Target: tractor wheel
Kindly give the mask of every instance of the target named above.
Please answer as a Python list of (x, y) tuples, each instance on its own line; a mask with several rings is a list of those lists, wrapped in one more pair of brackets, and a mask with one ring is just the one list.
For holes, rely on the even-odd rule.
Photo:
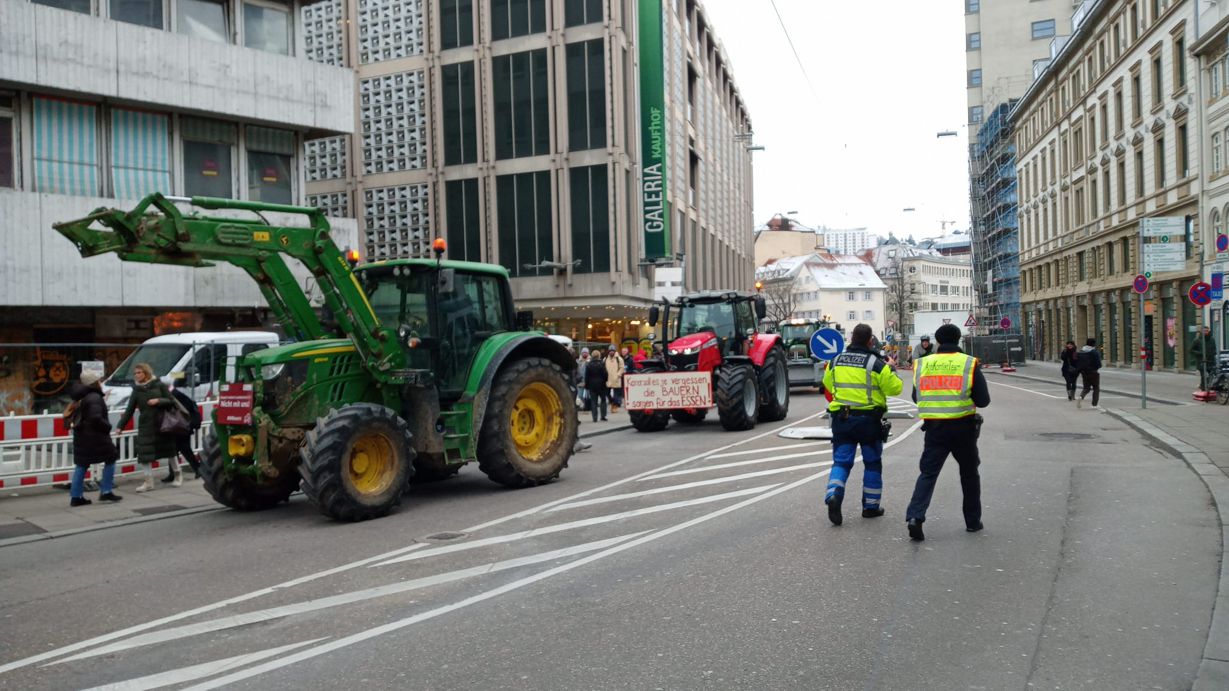
[[(670, 412), (666, 410), (629, 410), (629, 419), (634, 428), (640, 432), (657, 432), (667, 428), (670, 418)], [(660, 373), (664, 369), (653, 366), (647, 366), (639, 373), (646, 374)]]
[(303, 477), (303, 490), (323, 515), (343, 521), (361, 521), (386, 515), (397, 507), (413, 473), (414, 452), (408, 423), (385, 406), (367, 403), (356, 403), (333, 410), (318, 420), (315, 428), (308, 433), (301, 454), (300, 471)]
[(707, 415), (708, 409), (704, 408), (699, 408), (689, 412), (686, 410), (675, 410), (671, 412), (671, 417), (681, 424), (693, 425), (702, 423)]
[(728, 365), (718, 370), (716, 399), (719, 418), (723, 428), (729, 431), (749, 430), (754, 428), (759, 411), (759, 399), (756, 383), (756, 374), (752, 365)]
[(573, 452), (578, 437), (578, 419), (574, 399), (564, 370), (546, 358), (527, 357), (505, 365), (495, 378), (478, 442), (479, 467), (493, 482), (514, 488), (530, 487), (548, 482), (557, 477)]
[(765, 422), (773, 422), (783, 420), (788, 415), (790, 390), (787, 369), (784, 355), (780, 348), (774, 347), (767, 355), (763, 365), (758, 372), (758, 385), (761, 401), (758, 419)]
[(216, 433), (212, 428), (204, 437), (201, 455), (201, 471), (204, 488), (220, 504), (241, 511), (255, 511), (268, 509), (288, 500), (290, 495), (300, 486), (298, 474), (287, 472), (276, 478), (271, 478), (262, 483), (245, 475), (227, 473)]

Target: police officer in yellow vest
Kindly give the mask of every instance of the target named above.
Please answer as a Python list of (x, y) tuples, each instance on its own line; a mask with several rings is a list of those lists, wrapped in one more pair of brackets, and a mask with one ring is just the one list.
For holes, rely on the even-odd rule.
[(958, 462), (963, 496), (963, 512), (967, 532), (976, 532), (982, 530), (980, 494), (979, 458), (977, 446), (981, 420), (975, 409), (990, 405), (988, 386), (977, 359), (962, 352), (958, 346), (961, 334), (957, 326), (949, 324), (940, 327), (935, 334), (938, 345), (938, 352), (915, 362), (913, 400), (918, 404), (918, 415), (923, 420), (924, 446), (920, 462), (920, 473), (906, 515), (909, 536), (915, 541), (924, 541), (923, 525), (938, 476), (949, 453)]
[(823, 380), (832, 430), (834, 464), (830, 474), (825, 499), (830, 520), (835, 526), (842, 523), (841, 506), (846, 485), (857, 449), (860, 444), (864, 466), (862, 516), (868, 518), (882, 516), (884, 512), (880, 504), (882, 492), (882, 453), (883, 437), (881, 422), (887, 410), (886, 397), (901, 394), (903, 383), (888, 362), (871, 350), (872, 330), (867, 324), (858, 324), (851, 333), (850, 346), (826, 368)]

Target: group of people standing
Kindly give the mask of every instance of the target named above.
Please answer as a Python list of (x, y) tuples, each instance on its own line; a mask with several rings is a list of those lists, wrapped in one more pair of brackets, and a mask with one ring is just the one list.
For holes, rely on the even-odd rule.
[[(169, 475), (163, 481), (177, 487), (183, 485), (178, 456), (183, 455), (199, 479), (199, 464), (191, 443), (192, 434), (202, 426), (200, 412), (193, 398), (173, 386), (183, 386), (183, 378), (169, 383), (156, 377), (150, 364), (140, 363), (134, 367), (134, 385), (127, 407), (115, 427), (111, 425), (101, 385), (101, 376), (95, 372), (84, 372), (70, 392), (71, 402), (64, 414), (66, 424), (72, 429), (75, 472), (70, 485), (70, 506), (91, 505), (91, 500), (84, 497), (84, 480), (90, 466), (101, 462), (104, 467), (100, 485), (99, 501), (117, 502), (123, 499), (114, 493), (114, 473), (120, 450), (114, 437), (137, 414), (135, 452), (145, 480), (134, 491), (145, 492), (155, 489), (153, 463), (161, 459), (167, 463)], [(167, 433), (163, 431), (163, 415), (172, 410), (178, 411), (187, 421), (186, 433)]]
[[(1081, 407), (1090, 390), (1093, 394), (1091, 403), (1094, 408), (1098, 406), (1100, 391), (1100, 369), (1102, 365), (1102, 359), (1094, 338), (1088, 338), (1084, 347), (1077, 350), (1075, 342), (1071, 340), (1067, 341), (1060, 355), (1062, 375), (1066, 382), (1068, 400), (1077, 402), (1077, 407)], [(1083, 388), (1077, 400), (1076, 395), (1077, 379), (1082, 379)]]
[(585, 404), (586, 409), (591, 411), (594, 422), (607, 420), (608, 412), (618, 412), (622, 405), (623, 375), (634, 370), (635, 362), (628, 348), (623, 348), (621, 353), (612, 347), (606, 350), (582, 348), (577, 364), (577, 384), (581, 392), (580, 397)]

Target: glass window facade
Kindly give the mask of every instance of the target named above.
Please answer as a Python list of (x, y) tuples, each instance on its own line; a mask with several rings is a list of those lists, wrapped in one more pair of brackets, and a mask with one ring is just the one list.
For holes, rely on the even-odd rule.
[(601, 22), (603, 19), (602, 0), (565, 0), (564, 10), (565, 16), (565, 26), (570, 27)]
[(176, 28), (178, 33), (223, 43), (229, 43), (230, 32), (227, 15), (227, 5), (216, 0), (176, 0)]
[(599, 39), (580, 43), (569, 44), (566, 48), (568, 115), (569, 149), (573, 151), (600, 148), (606, 146), (606, 110), (604, 40)]
[(447, 49), (473, 45), (473, 0), (440, 0), (441, 49)]
[(491, 0), (491, 31), (492, 41), (545, 32), (545, 0)]
[(465, 62), (443, 66), (444, 148), (445, 165), (474, 163), (477, 159), (475, 116), (474, 62)]
[(497, 176), (496, 181), (497, 211), (497, 229), (499, 241), (499, 262), (509, 270), (512, 276), (552, 276), (552, 268), (535, 268), (544, 261), (553, 261), (551, 174), (547, 171), (535, 172)]
[(573, 270), (577, 273), (598, 273), (611, 271), (610, 258), (612, 253), (609, 247), (610, 227), (608, 170), (604, 164), (570, 169), (571, 228), (572, 259), (581, 261)]
[(110, 19), (160, 29), (164, 28), (163, 5), (163, 0), (110, 0)]
[(497, 159), (515, 158), (549, 153), (549, 93), (550, 89), (546, 49), (542, 49), (495, 57), (492, 62), (494, 81), (495, 152)]
[(482, 227), (479, 212), (479, 196), (478, 179), (448, 180), (445, 185), (447, 237), (450, 257), (454, 259), (477, 262), (481, 260), (481, 251)]
[(288, 10), (252, 3), (243, 3), (244, 19), (244, 43), (247, 47), (286, 55), (290, 55), (291, 35), (290, 16)]

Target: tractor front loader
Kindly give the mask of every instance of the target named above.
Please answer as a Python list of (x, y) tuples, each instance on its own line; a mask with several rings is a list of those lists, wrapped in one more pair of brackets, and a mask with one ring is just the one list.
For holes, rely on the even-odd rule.
[[(212, 198), (170, 198), (153, 193), (130, 212), (103, 208), (82, 219), (54, 225), (86, 257), (114, 252), (121, 260), (198, 267), (224, 261), (245, 270), (257, 284), (292, 343), (247, 354), (236, 364), (236, 380), (225, 385), (203, 453), (204, 486), (218, 502), (241, 511), (274, 507), (300, 487), (325, 516), (353, 522), (385, 515), (398, 506), (410, 480), (443, 479), (473, 460), (493, 481), (509, 487), (529, 487), (555, 479), (569, 460), (577, 438), (577, 417), (569, 383), (575, 362), (565, 348), (540, 333), (529, 331), (533, 315), (514, 311), (507, 270), (499, 266), (443, 260), (444, 242), (436, 240), (436, 258), (376, 262), (353, 268), (330, 238), (328, 222), (319, 209)], [(324, 316), (317, 314), (283, 258), (301, 261), (324, 294)], [(176, 204), (189, 204), (200, 209), (251, 213), (252, 219), (185, 213)], [(305, 216), (306, 227), (271, 225), (263, 214)]]

